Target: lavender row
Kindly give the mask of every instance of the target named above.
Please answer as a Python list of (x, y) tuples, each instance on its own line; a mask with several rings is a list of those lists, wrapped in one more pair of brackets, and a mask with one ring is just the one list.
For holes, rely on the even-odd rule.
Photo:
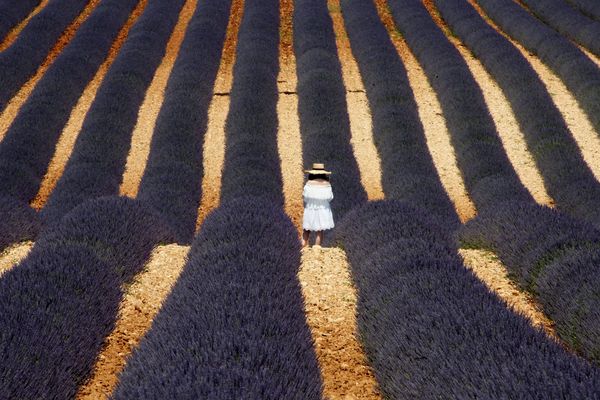
[(366, 193), (361, 183), (360, 174), (350, 141), (351, 135), (345, 86), (342, 77), (341, 65), (338, 57), (332, 21), (326, 2), (319, 0), (296, 0), (294, 7), (293, 23), (294, 27), (294, 48), (297, 61), (298, 90), (298, 110), (302, 140), (302, 150), (304, 166), (309, 167), (314, 162), (323, 162), (332, 172), (332, 186), (336, 200), (331, 204), (335, 218), (339, 219), (352, 208), (367, 201)]
[[(530, 326), (523, 318), (512, 313), (465, 268), (457, 257), (450, 234), (451, 226), (437, 214), (427, 214), (404, 203), (381, 202), (350, 212), (338, 228), (337, 235), (347, 252), (359, 294), (358, 316), (360, 333), (384, 395), (391, 398), (435, 398), (439, 397), (472, 398), (526, 398), (567, 397), (586, 398), (597, 390), (597, 373), (591, 366), (564, 351), (561, 347)], [(355, 15), (363, 28), (369, 26), (365, 16), (368, 10), (363, 2), (360, 9), (349, 0), (342, 4), (344, 12), (353, 6), (361, 10)], [(472, 365), (471, 369), (454, 370), (456, 365)], [(536, 368), (540, 377), (531, 376), (531, 368)], [(406, 18), (416, 18), (405, 7)], [(496, 207), (484, 207), (490, 211)], [(458, 327), (454, 321), (462, 321)], [(439, 315), (446, 316), (441, 322)]]
[(86, 116), (71, 156), (62, 175), (42, 212), (42, 218), (45, 225), (49, 226), (58, 222), (60, 218), (84, 201), (102, 196), (117, 194), (125, 166), (126, 159), (130, 148), (132, 131), (137, 120), (138, 111), (154, 73), (165, 53), (165, 46), (176, 23), (184, 0), (149, 0), (144, 12), (130, 31), (128, 38), (106, 75)]
[(38, 213), (27, 204), (12, 197), (0, 197), (0, 251), (1, 251), (13, 244), (25, 241), (31, 241), (35, 239), (41, 227)]
[[(588, 195), (581, 201), (582, 194), (592, 193), (597, 184), (581, 158), (577, 159), (578, 151), (558, 112), (554, 107), (542, 84), (527, 63), (511, 45), (485, 24), (472, 8), (460, 1), (436, 1), (438, 8), (455, 33), (464, 41), (501, 85), (510, 101), (551, 193), (563, 209), (588, 218), (595, 212), (593, 205), (594, 195)], [(516, 200), (481, 210), (474, 221), (468, 223), (462, 236), (463, 246), (489, 249), (497, 252), (525, 289), (532, 290), (530, 274), (538, 275), (544, 264), (553, 260), (563, 240), (581, 243), (593, 242), (596, 235), (592, 228), (563, 214), (536, 205), (532, 202), (520, 202)], [(576, 327), (577, 337), (597, 337), (598, 328), (592, 329), (598, 318), (593, 314), (584, 315), (580, 310), (573, 314), (573, 308), (562, 308), (560, 313), (552, 312), (554, 304), (571, 300), (573, 292), (546, 292), (540, 302), (545, 305), (544, 310), (557, 323), (557, 330), (562, 339), (591, 359), (594, 352), (589, 350), (592, 339), (588, 339), (587, 350), (573, 344), (573, 339), (567, 334), (572, 328), (572, 322), (567, 321), (578, 315), (582, 315), (587, 331), (580, 327)], [(588, 274), (559, 263), (555, 265), (554, 277), (561, 276), (563, 288), (579, 285), (583, 290), (576, 300), (586, 304), (596, 302), (595, 295), (582, 283), (588, 280)]]
[(371, 110), (374, 141), (381, 159), (382, 169), (382, 185), (387, 199), (399, 199), (422, 206), (447, 219), (448, 223), (456, 227), (459, 221), (453, 205), (441, 184), (426, 143), (423, 127), (420, 120), (416, 103), (408, 79), (406, 70), (385, 28), (379, 19), (375, 5), (370, 1), (348, 0), (341, 3), (343, 15), (353, 54), (358, 64)]
[(478, 0), (479, 4), (486, 13), (500, 28), (514, 39), (519, 42), (529, 51), (537, 56), (557, 74), (576, 98), (580, 106), (584, 110), (597, 132), (600, 132), (600, 69), (580, 50), (568, 40), (532, 16), (519, 5), (510, 0)]
[(247, 0), (244, 12), (244, 16), (239, 30), (230, 106), (225, 128), (226, 140), (225, 158), (222, 175), (221, 199), (225, 201), (247, 195), (266, 196), (276, 203), (283, 206), (283, 186), (277, 146), (277, 102), (278, 98), (277, 79), (279, 68), (279, 3), (275, 0)]
[(300, 252), (296, 229), (279, 206), (264, 198), (239, 197), (222, 206), (208, 216), (194, 242), (184, 270), (149, 331), (129, 360), (112, 399), (206, 398), (215, 399), (249, 398), (254, 399), (322, 399), (321, 379), (309, 329), (306, 323), (300, 286), (296, 275), (300, 261)]
[(534, 201), (520, 181), (506, 154), (480, 89), (461, 55), (434, 22), (422, 3), (417, 0), (390, 0), (389, 5), (398, 28), (423, 68), (440, 102), (455, 151), (458, 165), (464, 178), (466, 187), (478, 209), (492, 207), (504, 200)]
[(87, 0), (51, 0), (43, 10), (31, 19), (11, 46), (0, 53), (0, 111), (4, 110), (9, 101), (26, 81), (34, 74), (57, 40), (66, 28), (82, 11), (88, 2)]
[(61, 132), (67, 122), (73, 107), (84, 89), (96, 72), (100, 64), (105, 58), (119, 30), (136, 4), (136, 0), (105, 0), (98, 6), (77, 32), (73, 39), (49, 68), (21, 108), (0, 144), (0, 181), (4, 182), (0, 188), (0, 197), (12, 197), (1, 201), (4, 205), (13, 204), (14, 210), (8, 207), (1, 211), (0, 230), (14, 233), (10, 240), (4, 235), (4, 243), (0, 244), (0, 249), (16, 240), (32, 239), (37, 232), (32, 232), (28, 235), (23, 235), (22, 227), (31, 225), (37, 217), (32, 211), (20, 215), (25, 219), (17, 219), (14, 213), (16, 209), (25, 210), (38, 191), (43, 177), (47, 170)]
[(135, 5), (135, 0), (120, 1), (116, 0), (108, 0), (101, 3), (80, 28), (73, 39), (49, 68), (21, 108), (0, 145), (0, 178), (4, 183), (0, 189), (2, 195), (12, 196), (26, 202), (32, 200), (39, 188), (41, 179), (46, 171), (59, 136), (68, 119), (73, 107), (84, 89), (106, 57), (113, 41)]
[(485, 210), (475, 219), (466, 224), (459, 236), (463, 247), (482, 248), (494, 251), (508, 268), (511, 274), (522, 288), (532, 293), (542, 306), (544, 312), (554, 321), (557, 334), (569, 347), (595, 363), (600, 364), (600, 279), (600, 231), (594, 227), (573, 219), (549, 208), (530, 204), (508, 203), (494, 210)]
[(33, 10), (36, 7), (40, 4), (41, 0), (23, 0), (15, 2), (10, 0), (0, 1), (0, 40), (2, 40), (10, 31), (30, 14)]
[(190, 243), (193, 238), (196, 226), (197, 212), (201, 196), (203, 140), (207, 128), (208, 110), (223, 48), (231, 1), (215, 0), (207, 0), (199, 3), (189, 24), (176, 61), (168, 81), (165, 93), (165, 99), (157, 118), (146, 169), (142, 178), (137, 198), (151, 205), (162, 214), (172, 227), (179, 243)]
[(230, 110), (227, 120), (222, 205), (207, 217), (192, 247), (186, 267), (148, 333), (126, 366), (113, 399), (209, 398), (321, 399), (322, 384), (309, 330), (304, 315), (303, 301), (297, 276), (300, 257), (296, 230), (282, 209), (281, 179), (276, 144), (276, 120), (279, 22), (279, 1), (246, 0), (239, 36)]
[(39, 240), (25, 260), (0, 278), (0, 358), (0, 380), (2, 384), (0, 399), (63, 399), (74, 398), (79, 386), (90, 374), (106, 337), (114, 327), (123, 295), (122, 288), (143, 266), (156, 243), (173, 240), (168, 228), (152, 209), (136, 201), (124, 198), (102, 198), (81, 204)]
[(539, 77), (519, 51), (506, 39), (487, 24), (469, 4), (462, 0), (436, 0), (435, 4), (452, 30), (475, 55), (500, 86), (510, 103), (513, 112), (525, 137), (528, 147), (544, 179), (546, 188), (560, 210), (581, 218), (600, 223), (600, 186), (585, 161), (563, 118)]
[(596, 21), (600, 21), (600, 4), (595, 0), (566, 0), (571, 4), (576, 7), (583, 13), (596, 20)]
[(523, 0), (523, 2), (535, 15), (555, 29), (563, 35), (573, 40), (581, 45), (597, 56), (600, 56), (600, 22), (587, 17), (562, 0)]
[(508, 309), (505, 304), (487, 289), (462, 263), (457, 254), (445, 220), (425, 210), (397, 201), (374, 202), (350, 212), (338, 227), (336, 239), (343, 244), (351, 266), (353, 279), (358, 291), (357, 317), (358, 331), (384, 397), (393, 399), (434, 398), (564, 398), (581, 399), (594, 398), (600, 389), (600, 375), (597, 368), (568, 352), (541, 331), (532, 327), (526, 318)]

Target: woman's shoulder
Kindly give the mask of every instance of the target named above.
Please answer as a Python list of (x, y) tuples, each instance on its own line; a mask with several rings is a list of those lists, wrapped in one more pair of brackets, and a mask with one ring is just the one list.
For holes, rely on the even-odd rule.
[(329, 182), (325, 180), (310, 180), (312, 181), (307, 181), (306, 185), (310, 187), (329, 187), (331, 186)]

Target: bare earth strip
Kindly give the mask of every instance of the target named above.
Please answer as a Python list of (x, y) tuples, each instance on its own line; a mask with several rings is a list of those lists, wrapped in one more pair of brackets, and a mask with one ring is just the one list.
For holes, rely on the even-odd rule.
[(120, 189), (120, 194), (133, 198), (137, 196), (140, 182), (146, 166), (155, 125), (159, 112), (164, 100), (164, 95), (168, 80), (175, 63), (189, 23), (197, 6), (197, 0), (187, 0), (179, 15), (178, 21), (166, 46), (165, 55), (155, 73), (152, 81), (146, 92), (144, 100), (138, 112), (138, 118), (132, 134), (132, 140)]
[(492, 252), (482, 250), (466, 249), (460, 249), (459, 253), (462, 257), (466, 266), (473, 271), (478, 278), (486, 284), (490, 290), (494, 292), (512, 309), (518, 313), (527, 317), (534, 326), (541, 328), (551, 337), (558, 340), (554, 328), (554, 324), (541, 310), (541, 306), (529, 295), (516, 286), (514, 282), (509, 279), (507, 269)]
[(586, 49), (581, 46), (578, 46), (580, 50), (586, 54), (599, 68), (600, 66), (600, 58), (595, 55)]
[(2, 140), (10, 126), (16, 117), (19, 110), (25, 102), (39, 81), (54, 61), (73, 38), (80, 27), (90, 15), (100, 2), (100, 0), (90, 0), (78, 17), (66, 28), (35, 73), (20, 89), (14, 97), (10, 101), (0, 115), (0, 140)]
[(47, 171), (42, 181), (40, 189), (31, 206), (38, 210), (43, 207), (63, 172), (67, 162), (72, 153), (75, 142), (80, 132), (86, 115), (91, 106), (97, 91), (113, 61), (117, 56), (119, 51), (126, 39), (130, 29), (142, 13), (146, 6), (148, 0), (140, 0), (138, 4), (131, 14), (126, 22), (119, 32), (109, 51), (107, 58), (101, 65), (93, 78), (88, 84), (71, 113), (68, 121), (63, 130), (57, 143), (53, 158), (50, 163)]
[(306, 316), (315, 342), (315, 346), (324, 381), (324, 397), (332, 400), (369, 399), (381, 399), (374, 376), (368, 364), (360, 344), (356, 338), (356, 291), (351, 282), (348, 263), (344, 252), (338, 248), (323, 248), (314, 247), (303, 250), (301, 267), (299, 277), (305, 299)]
[[(298, 107), (298, 102), (297, 95), (291, 94), (284, 94), (280, 92), (277, 108), (279, 120), (278, 139), (279, 154), (281, 161), (281, 167), (283, 179), (283, 188), (285, 200), (285, 210), (287, 214), (298, 228), (300, 231), (302, 226), (303, 204), (302, 194), (304, 179), (302, 161), (302, 150), (301, 139), (299, 133), (299, 123), (297, 111)], [(280, 77), (289, 76), (293, 71), (285, 71), (285, 69), (280, 73)]]
[(351, 135), (351, 144), (360, 171), (362, 184), (366, 191), (369, 200), (383, 199), (384, 195), (381, 182), (381, 162), (373, 140), (371, 115), (367, 98), (358, 66), (352, 54), (348, 37), (344, 26), (343, 17), (341, 13), (339, 0), (329, 0), (328, 4), (335, 32), (337, 49), (342, 67), (343, 78), (346, 89), (346, 99), (350, 121)]
[(225, 124), (229, 108), (230, 100), (229, 96), (232, 84), (233, 74), (233, 68), (239, 28), (243, 14), (244, 0), (233, 0), (224, 45), (221, 61), (215, 84), (215, 93), (209, 106), (208, 119), (208, 125), (203, 144), (203, 162), (202, 197), (198, 212), (197, 227), (201, 225), (208, 214), (220, 204), (221, 180), (221, 175), (225, 151)]
[(293, 9), (293, 0), (280, 0), (280, 7), (280, 70), (278, 78), (278, 87), (279, 95), (277, 108), (278, 118), (278, 150), (281, 163), (281, 169), (283, 181), (283, 189), (285, 201), (285, 211), (300, 232), (302, 228), (303, 202), (302, 193), (304, 181), (302, 150), (302, 144), (298, 114), (298, 97), (296, 93), (297, 80), (296, 71), (296, 60), (293, 51), (293, 29), (292, 25)]
[[(600, 132), (596, 132), (586, 114), (580, 107), (575, 98), (558, 76), (554, 74), (551, 70), (536, 57), (528, 55), (527, 58), (529, 62), (543, 82), (563, 117), (569, 130), (573, 136), (585, 161), (592, 171), (597, 180), (600, 180)], [(525, 49), (520, 48), (522, 53), (526, 53)]]
[(22, 242), (11, 246), (0, 252), (0, 277), (6, 272), (11, 269), (24, 259), (27, 255), (33, 246), (33, 242)]
[(500, 88), (490, 75), (486, 71), (479, 60), (475, 59), (466, 49), (463, 45), (456, 40), (451, 40), (460, 52), (481, 89), (497, 129), (500, 138), (507, 155), (512, 165), (521, 181), (531, 194), (537, 203), (550, 206), (554, 204), (545, 187), (543, 179), (528, 148), (523, 134), (512, 110), (509, 102)]
[[(355, 307), (356, 297), (350, 282), (347, 262), (342, 249), (322, 249), (314, 248), (304, 250), (299, 276), (305, 299), (305, 311), (315, 346), (325, 390), (325, 397), (329, 399), (378, 399), (375, 390), (376, 384), (360, 345), (355, 337), (356, 323)], [(281, 165), (286, 212), (301, 232), (303, 207), (302, 190), (304, 180), (301, 137), (298, 110), (296, 62), (293, 52), (293, 0), (280, 0), (281, 19), (280, 40), (280, 73), (278, 79), (279, 98), (278, 103), (278, 147)]]
[[(600, 132), (596, 132), (584, 111), (580, 107), (575, 98), (559, 77), (555, 74), (537, 57), (528, 52), (525, 48), (505, 34), (501, 29), (488, 18), (485, 13), (473, 0), (468, 1), (484, 18), (488, 24), (505, 37), (516, 47), (527, 60), (543, 82), (566, 123), (568, 128), (575, 139), (585, 161), (588, 165), (597, 179), (600, 180)], [(598, 59), (588, 54), (592, 60), (600, 65)]]
[(107, 399), (115, 387), (118, 381), (118, 375), (123, 369), (129, 356), (145, 334), (150, 328), (153, 320), (183, 269), (189, 249), (188, 246), (174, 245), (159, 246), (155, 249), (143, 272), (139, 274), (125, 290), (125, 295), (120, 307), (120, 312), (115, 328), (105, 341), (105, 346), (97, 359), (94, 372), (90, 379), (82, 386), (76, 398), (80, 400), (94, 400)]
[(474, 217), (476, 213), (475, 207), (468, 195), (459, 169), (457, 165), (454, 149), (452, 145), (440, 104), (433, 89), (430, 85), (423, 70), (396, 28), (385, 0), (375, 0), (379, 15), (387, 30), (406, 68), (409, 80), (418, 108), (419, 114), (424, 130), (428, 147), (441, 182), (453, 203), (461, 221), (465, 222)]
[(220, 200), (221, 178), (222, 167), (224, 162), (225, 146), (225, 141), (224, 130), (230, 102), (229, 96), (213, 96), (209, 109), (208, 116), (208, 126), (205, 136), (203, 147), (203, 166), (204, 172), (202, 182), (202, 197), (198, 213), (198, 217), (196, 225), (198, 229), (206, 217), (210, 212), (219, 206)]
[(0, 44), (0, 52), (5, 50), (12, 45), (17, 38), (21, 32), (33, 17), (39, 13), (49, 2), (49, 0), (42, 0), (31, 12), (25, 19), (18, 24), (9, 32), (7, 34)]

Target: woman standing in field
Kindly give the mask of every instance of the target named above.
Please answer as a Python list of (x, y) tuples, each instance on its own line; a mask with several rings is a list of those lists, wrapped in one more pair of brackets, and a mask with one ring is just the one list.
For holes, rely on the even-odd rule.
[(320, 246), (323, 239), (323, 231), (334, 228), (333, 216), (330, 206), (330, 202), (333, 198), (333, 194), (329, 179), (331, 172), (325, 170), (324, 164), (320, 163), (313, 163), (312, 169), (304, 171), (309, 174), (303, 191), (304, 205), (302, 248), (308, 245), (311, 231), (316, 232), (315, 246)]

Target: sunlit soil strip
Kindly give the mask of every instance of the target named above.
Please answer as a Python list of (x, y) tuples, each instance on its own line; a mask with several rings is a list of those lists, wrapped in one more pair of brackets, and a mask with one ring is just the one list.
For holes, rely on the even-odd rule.
[(244, 0), (232, 0), (231, 13), (228, 24), (221, 61), (217, 75), (213, 97), (208, 111), (208, 125), (203, 144), (203, 168), (204, 172), (202, 180), (202, 197), (198, 212), (197, 227), (199, 227), (207, 215), (220, 204), (221, 179), (225, 150), (225, 124), (229, 108), (230, 100), (229, 96), (232, 84), (233, 75), (233, 68), (239, 28), (243, 14)]
[(42, 0), (31, 12), (25, 19), (18, 24), (10, 31), (7, 34), (0, 44), (0, 52), (5, 50), (12, 45), (21, 32), (33, 17), (39, 13), (49, 2), (49, 0)]
[(147, 163), (152, 137), (159, 112), (164, 100), (164, 95), (168, 80), (173, 68), (185, 35), (186, 30), (197, 6), (197, 0), (187, 0), (182, 9), (177, 23), (166, 46), (165, 55), (155, 73), (152, 81), (146, 92), (144, 100), (138, 112), (138, 118), (132, 134), (131, 147), (128, 156), (122, 182), (120, 188), (120, 194), (129, 197), (136, 197), (142, 176)]
[(117, 56), (119, 51), (126, 39), (131, 28), (143, 11), (146, 6), (148, 0), (140, 0), (124, 25), (119, 32), (116, 39), (110, 49), (107, 58), (101, 65), (93, 78), (88, 84), (71, 113), (69, 119), (62, 132), (56, 147), (55, 152), (48, 169), (42, 181), (40, 189), (36, 197), (31, 204), (32, 207), (39, 210), (43, 207), (63, 172), (67, 162), (72, 153), (75, 142), (84, 122), (85, 117), (106, 74), (112, 63)]
[(298, 99), (296, 95), (284, 94), (280, 94), (277, 107), (279, 120), (278, 139), (278, 145), (283, 182), (283, 188), (285, 200), (285, 210), (296, 226), (300, 229), (302, 225), (303, 203), (302, 193), (304, 178), (302, 160), (302, 148), (299, 122), (297, 114), (298, 106)]
[(476, 213), (475, 207), (468, 195), (459, 169), (457, 165), (454, 149), (452, 145), (440, 104), (433, 89), (430, 85), (424, 72), (396, 28), (385, 0), (375, 0), (379, 15), (387, 30), (406, 68), (409, 80), (417, 105), (419, 114), (424, 130), (428, 147), (441, 182), (452, 202), (462, 222), (465, 222), (474, 217)]
[(328, 0), (329, 9), (333, 23), (336, 39), (336, 43), (341, 64), (344, 83), (347, 90), (346, 96), (351, 132), (351, 144), (360, 171), (362, 184), (366, 191), (369, 200), (383, 199), (384, 195), (381, 182), (381, 162), (373, 140), (371, 113), (357, 63), (352, 55), (349, 40), (344, 26), (343, 17), (341, 13), (339, 0)]
[(338, 248), (313, 248), (303, 250), (301, 269), (298, 273), (303, 292), (307, 318), (315, 343), (315, 347), (324, 381), (324, 399), (381, 399), (376, 382), (356, 335), (356, 308), (357, 296), (349, 275), (349, 266), (344, 252)]
[(235, 63), (238, 33), (242, 18), (245, 1), (243, 0), (232, 0), (231, 12), (226, 33), (221, 61), (214, 89), (215, 93), (229, 94), (231, 88), (233, 76), (233, 67)]
[(600, 58), (592, 53), (590, 51), (583, 47), (579, 45), (579, 49), (586, 54), (587, 57), (592, 61), (599, 67), (600, 67)]
[(521, 181), (531, 194), (537, 203), (552, 206), (553, 201), (547, 192), (543, 179), (527, 146), (525, 139), (512, 110), (509, 102), (498, 85), (485, 70), (479, 61), (472, 57), (462, 44), (458, 44), (456, 40), (452, 40), (463, 57), (481, 89), (507, 155)]
[[(600, 132), (596, 132), (586, 114), (579, 105), (576, 99), (559, 77), (555, 74), (537, 57), (528, 52), (525, 48), (505, 34), (499, 27), (492, 22), (489, 18), (485, 18), (486, 22), (498, 32), (505, 36), (522, 54), (530, 64), (544, 84), (565, 121), (569, 130), (573, 136), (585, 161), (592, 171), (597, 180), (600, 180)], [(470, 2), (481, 15), (485, 15), (482, 9), (470, 0)]]
[(492, 291), (496, 293), (512, 310), (528, 318), (531, 322), (533, 326), (541, 328), (545, 331), (548, 336), (558, 340), (553, 323), (541, 310), (540, 305), (529, 295), (518, 287), (514, 282), (509, 279), (507, 269), (492, 252), (482, 250), (466, 249), (460, 249), (459, 253), (462, 257), (466, 266), (473, 271), (476, 276)]
[(76, 19), (67, 27), (36, 72), (20, 89), (17, 93), (9, 102), (0, 115), (0, 140), (2, 140), (10, 126), (16, 117), (20, 108), (25, 102), (39, 81), (46, 72), (50, 66), (66, 46), (72, 39), (81, 25), (89, 16), (100, 2), (100, 0), (90, 0), (90, 1)]
[(298, 114), (298, 97), (295, 92), (297, 84), (296, 69), (296, 62), (293, 50), (292, 26), (293, 6), (293, 0), (281, 0), (280, 5), (281, 24), (280, 51), (280, 72), (278, 78), (278, 87), (279, 95), (277, 107), (278, 119), (278, 147), (283, 183), (283, 189), (285, 201), (285, 210), (300, 232), (302, 226), (303, 203), (302, 192), (304, 179), (302, 153), (302, 145)]
[(33, 242), (23, 242), (11, 246), (0, 252), (0, 277), (6, 272), (11, 269), (15, 266), (26, 257), (33, 246)]
[(108, 398), (118, 382), (118, 375), (123, 369), (129, 356), (151, 326), (153, 320), (159, 311), (164, 300), (170, 292), (183, 269), (189, 247), (174, 245), (160, 246), (155, 249), (150, 260), (145, 267), (144, 271), (137, 275), (133, 283), (125, 289), (125, 295), (120, 305), (120, 312), (115, 328), (105, 341), (105, 346), (97, 359), (93, 375), (80, 389), (76, 398), (80, 400), (99, 400)]
[(208, 214), (213, 210), (218, 207), (220, 201), (221, 181), (222, 167), (224, 163), (225, 147), (225, 137), (224, 133), (226, 120), (229, 109), (230, 100), (228, 96), (214, 96), (209, 107), (208, 118), (209, 122), (203, 145), (203, 157), (204, 172), (202, 183), (202, 197), (199, 209), (197, 223), (197, 227), (199, 227)]
[[(600, 132), (596, 132), (586, 114), (580, 107), (576, 99), (557, 75), (556, 75), (544, 64), (537, 57), (531, 56), (527, 56), (528, 61), (543, 82), (564, 119), (570, 132), (575, 140), (583, 158), (592, 171), (597, 180), (600, 180)], [(524, 49), (519, 48), (523, 54), (527, 53)]]
[[(449, 40), (461, 54), (481, 90), (507, 155), (520, 180), (539, 204), (548, 205), (553, 205), (553, 201), (546, 191), (543, 179), (527, 146), (524, 136), (514, 115), (509, 102), (498, 85), (488, 73), (483, 66), (455, 36), (448, 36)], [(438, 16), (435, 8), (431, 4), (426, 2), (428, 10), (436, 22), (444, 31), (448, 32), (449, 28)]]

